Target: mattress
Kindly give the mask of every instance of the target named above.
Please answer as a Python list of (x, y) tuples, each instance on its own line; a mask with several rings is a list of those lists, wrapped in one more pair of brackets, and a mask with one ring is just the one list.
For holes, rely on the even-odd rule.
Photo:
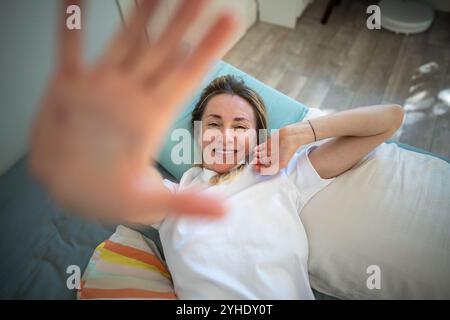
[[(45, 191), (29, 174), (25, 157), (0, 177), (0, 284), (0, 299), (76, 299), (76, 291), (68, 289), (66, 282), (71, 273), (66, 272), (69, 266), (77, 266), (83, 272), (96, 246), (111, 235), (114, 231), (116, 226), (102, 224), (97, 222), (82, 220), (75, 215), (63, 211), (55, 206)], [(128, 226), (143, 233), (154, 241), (161, 249), (158, 235), (156, 231), (150, 227), (138, 226)], [(162, 175), (170, 179), (174, 179), (160, 168)]]

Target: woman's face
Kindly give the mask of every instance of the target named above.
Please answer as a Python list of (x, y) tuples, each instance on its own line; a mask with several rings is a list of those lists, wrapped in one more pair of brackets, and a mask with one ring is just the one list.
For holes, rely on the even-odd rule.
[(225, 173), (240, 163), (244, 163), (246, 158), (249, 159), (249, 154), (256, 144), (256, 118), (254, 109), (246, 100), (237, 95), (224, 94), (220, 94), (211, 98), (208, 103), (202, 117), (202, 139), (201, 144), (203, 156), (203, 167), (219, 173)]

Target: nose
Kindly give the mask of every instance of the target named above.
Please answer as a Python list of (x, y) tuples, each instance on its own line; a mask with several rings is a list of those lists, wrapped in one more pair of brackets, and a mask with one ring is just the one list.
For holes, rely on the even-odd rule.
[(230, 128), (227, 128), (222, 131), (222, 144), (224, 148), (234, 148), (235, 141), (236, 137), (234, 133), (234, 130)]

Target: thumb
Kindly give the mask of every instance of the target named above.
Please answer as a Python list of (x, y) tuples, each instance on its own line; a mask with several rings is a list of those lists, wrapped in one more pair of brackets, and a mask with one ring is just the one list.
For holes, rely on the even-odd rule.
[(141, 195), (141, 199), (140, 201), (142, 210), (136, 211), (137, 212), (145, 212), (147, 216), (153, 213), (162, 213), (182, 215), (204, 217), (212, 218), (213, 219), (222, 217), (226, 211), (225, 207), (220, 200), (211, 196), (203, 195), (197, 192), (192, 191), (188, 192), (173, 193), (168, 190), (163, 189), (161, 190), (149, 189)]
[(185, 193), (171, 194), (168, 198), (167, 207), (171, 212), (184, 215), (205, 216), (212, 218), (218, 218), (222, 217), (226, 213), (226, 209), (223, 203), (218, 199), (211, 196), (202, 195), (194, 192)]
[(133, 219), (147, 221), (156, 219), (167, 214), (198, 216), (214, 218), (218, 218), (224, 215), (226, 210), (222, 202), (218, 199), (209, 195), (200, 194), (198, 191), (184, 191), (176, 193), (171, 191), (163, 185), (159, 183), (155, 183), (153, 178), (147, 175), (143, 175), (139, 181), (136, 188), (133, 188), (134, 191), (130, 195), (128, 204), (135, 210), (128, 210), (137, 214)]

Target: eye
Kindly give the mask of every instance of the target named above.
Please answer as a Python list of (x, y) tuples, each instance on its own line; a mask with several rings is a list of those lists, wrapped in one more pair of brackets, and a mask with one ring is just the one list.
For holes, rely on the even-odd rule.
[(206, 126), (211, 127), (218, 127), (220, 126), (216, 123), (210, 123)]
[(236, 127), (235, 128), (235, 129), (240, 130), (247, 130), (248, 128), (244, 126), (238, 126)]

